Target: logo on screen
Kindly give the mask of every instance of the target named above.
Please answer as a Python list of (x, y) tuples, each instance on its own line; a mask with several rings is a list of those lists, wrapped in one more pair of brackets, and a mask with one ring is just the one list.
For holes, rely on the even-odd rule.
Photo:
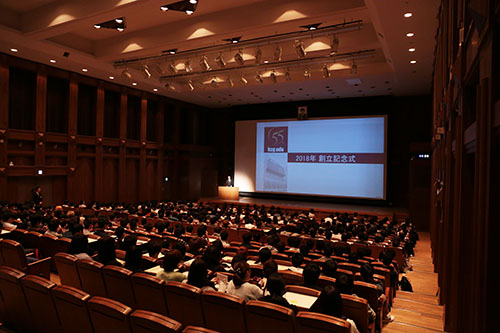
[(288, 136), (288, 127), (266, 127), (265, 130), (264, 148), (264, 152), (269, 153), (282, 153), (287, 152)]

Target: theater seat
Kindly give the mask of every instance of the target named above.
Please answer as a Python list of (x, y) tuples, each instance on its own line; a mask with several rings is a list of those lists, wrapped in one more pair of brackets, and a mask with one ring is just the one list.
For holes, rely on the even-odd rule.
[(245, 309), (247, 324), (247, 333), (274, 332), (294, 332), (294, 315), (293, 310), (285, 307), (267, 302), (251, 300), (246, 303)]
[(25, 298), (23, 289), (21, 283), (21, 279), (26, 275), (22, 272), (11, 267), (0, 267), (0, 294), (5, 306), (6, 312), (4, 315), (7, 317), (6, 324), (20, 330), (31, 331), (35, 328), (31, 319), (31, 315)]
[(321, 293), (319, 290), (314, 289), (302, 286), (296, 285), (287, 285), (286, 284), (285, 289), (287, 292), (292, 292), (296, 293), (310, 296), (319, 297)]
[(61, 327), (55, 305), (53, 300), (51, 291), (56, 285), (55, 283), (41, 277), (32, 275), (27, 275), (21, 279), (21, 282), (31, 315), (38, 332), (60, 332)]
[(135, 304), (134, 291), (133, 292), (131, 277), (133, 273), (129, 270), (121, 267), (111, 265), (107, 265), (102, 268), (102, 272), (107, 292), (107, 297), (120, 302), (132, 308), (135, 308)]
[(134, 273), (131, 278), (136, 304), (136, 309), (152, 311), (163, 315), (168, 316), (168, 310), (166, 300), (164, 293), (164, 281), (161, 279), (145, 273)]
[(335, 285), (336, 281), (336, 279), (334, 278), (321, 275), (320, 276), (318, 280), (317, 285), (322, 288), (323, 288), (328, 285)]
[(181, 332), (182, 324), (172, 319), (157, 313), (149, 311), (141, 310), (135, 310), (130, 316), (130, 322), (133, 333), (146, 333), (151, 332), (164, 333), (170, 333)]
[(341, 269), (347, 270), (351, 272), (352, 272), (353, 275), (361, 270), (361, 266), (358, 264), (351, 263), (347, 262), (339, 262), (338, 264), (338, 268)]
[(354, 281), (353, 289), (353, 293), (360, 297), (366, 299), (371, 308), (376, 312), (377, 316), (377, 326), (382, 328), (383, 322), (383, 310), (384, 308), (382, 303), (379, 307), (378, 300), (379, 293), (376, 285), (368, 283), (361, 281)]
[(300, 285), (304, 283), (303, 280), (303, 275), (299, 273), (288, 271), (283, 271), (285, 270), (281, 271), (278, 271), (278, 273), (282, 278), (286, 286), (287, 285)]
[[(205, 322), (203, 312), (201, 301), (201, 289), (198, 288), (185, 283), (170, 281), (165, 284), (165, 295), (169, 312), (169, 316), (185, 325), (205, 326)], [(185, 310), (189, 308), (189, 311)]]
[(78, 258), (70, 254), (64, 253), (57, 253), (54, 257), (55, 262), (60, 279), (61, 284), (71, 286), (79, 289), (83, 289), (82, 288), (78, 271), (76, 264)]
[(91, 296), (85, 292), (70, 286), (59, 285), (52, 289), (52, 293), (54, 301), (59, 317), (61, 323), (62, 331), (68, 333), (84, 333), (93, 331), (89, 313), (87, 306), (87, 302)]
[(95, 333), (131, 333), (128, 315), (132, 312), (131, 308), (117, 301), (97, 296), (92, 298), (88, 302), (88, 306), (92, 324)]
[[(204, 291), (202, 294), (202, 300), (203, 310), (205, 315), (206, 327), (222, 332), (235, 333), (242, 332), (246, 325), (244, 307), (244, 300), (236, 296), (215, 291)], [(221, 320), (221, 314), (224, 314), (224, 319)]]
[(296, 333), (325, 333), (329, 332), (338, 333), (350, 333), (350, 324), (346, 321), (332, 316), (311, 312), (302, 311), (297, 314), (295, 319), (296, 323)]
[(368, 308), (368, 304), (367, 300), (355, 296), (342, 294), (342, 314), (348, 318), (354, 321), (360, 333), (374, 332), (375, 325), (373, 323), (369, 325)]
[(81, 259), (76, 262), (82, 287), (83, 290), (93, 296), (107, 297), (106, 289), (106, 285), (105, 285), (101, 270), (103, 265), (97, 261), (85, 259)]
[(50, 271), (51, 257), (47, 258), (41, 259), (31, 263), (28, 263), (25, 254), (24, 250), (21, 244), (15, 241), (11, 240), (2, 240), (0, 243), (1, 250), (6, 266), (14, 268), (24, 272), (28, 274), (36, 275), (40, 275), (50, 280)]
[(193, 326), (187, 326), (183, 331), (182, 329), (182, 333), (218, 333), (220, 332), (216, 331), (206, 328)]

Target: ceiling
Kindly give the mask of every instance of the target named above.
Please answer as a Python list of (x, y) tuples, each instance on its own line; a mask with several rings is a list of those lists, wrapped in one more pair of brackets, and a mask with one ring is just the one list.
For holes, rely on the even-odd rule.
[[(172, 3), (177, 0), (26, 0), (20, 1), (0, 0), (0, 52), (80, 73), (153, 93), (212, 108), (246, 104), (383, 95), (391, 94), (400, 96), (431, 94), (431, 86), (439, 0), (311, 0), (305, 1), (283, 0), (199, 0), (194, 14), (188, 15), (182, 12), (160, 10), (160, 6)], [(126, 29), (121, 32), (109, 29), (95, 29), (94, 24), (125, 17)], [(295, 39), (284, 38), (267, 42), (270, 36), (287, 36), (295, 33), (307, 52), (303, 59), (299, 59), (294, 45)], [(361, 21), (360, 29), (337, 33), (329, 27)], [(334, 34), (339, 40), (338, 54), (330, 57), (330, 45)], [(212, 71), (203, 71), (198, 64), (201, 56), (206, 56)], [(233, 55), (241, 50), (245, 61), (243, 68), (233, 60)], [(274, 60), (274, 50), (278, 43), (282, 50), (281, 61)], [(321, 23), (317, 31), (308, 31), (300, 26)], [(227, 65), (221, 70), (214, 60), (219, 54)], [(185, 73), (184, 63), (188, 58), (193, 68), (193, 73)], [(152, 76), (147, 79), (141, 69), (145, 65), (149, 66)], [(262, 63), (255, 64), (257, 48), (262, 51)], [(223, 40), (240, 36), (240, 44), (233, 44)], [(369, 55), (357, 58), (351, 55), (370, 50)], [(176, 74), (170, 73), (167, 68), (172, 63), (178, 70)], [(126, 67), (132, 78), (127, 79), (120, 74)], [(177, 49), (177, 54), (169, 55), (161, 52), (170, 49)], [(350, 72), (353, 61), (358, 65), (356, 73)], [(263, 75), (263, 83), (259, 83), (255, 78), (258, 73)], [(242, 84), (238, 81), (243, 74), (248, 84)], [(276, 75), (276, 83), (269, 77), (273, 70)], [(194, 91), (186, 86), (190, 79), (193, 84)], [(329, 70), (327, 78), (322, 69), (326, 66)], [(304, 76), (306, 69), (310, 74), (309, 79)], [(63, 52), (70, 52), (68, 57), (63, 57)], [(284, 78), (288, 70), (290, 81)], [(414, 37), (407, 37), (408, 32), (414, 33)], [(411, 17), (403, 17), (408, 12), (412, 13)]]

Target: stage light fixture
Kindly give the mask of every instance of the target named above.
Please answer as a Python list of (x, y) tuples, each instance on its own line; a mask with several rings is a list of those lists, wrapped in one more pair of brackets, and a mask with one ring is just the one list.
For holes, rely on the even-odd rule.
[(264, 81), (262, 75), (259, 73), (257, 73), (256, 78), (255, 76), (257, 82), (261, 83), (261, 85)]
[(285, 77), (286, 81), (291, 81), (291, 77), (289, 68), (288, 67), (285, 73)]
[(193, 4), (197, 4), (198, 1), (196, 0), (189, 0), (189, 3)]
[(189, 80), (187, 84), (187, 85), (191, 92), (192, 91), (195, 89), (195, 88), (192, 82), (192, 80)]
[(352, 64), (351, 65), (351, 74), (357, 74), (357, 71), (358, 67), (357, 63), (353, 60)]
[(327, 78), (330, 77), (330, 72), (329, 72), (327, 64), (325, 63), (322, 69), (323, 77), (323, 78)]
[(242, 75), (239, 80), (239, 81), (242, 85), (246, 85), (248, 82), (246, 78)]
[(96, 29), (106, 28), (107, 29), (114, 29), (120, 31), (120, 32), (125, 30), (125, 19), (124, 17), (120, 17), (112, 20), (107, 21), (95, 24), (92, 26)]
[(271, 79), (273, 83), (277, 83), (277, 76), (274, 70), (273, 70), (271, 74), (270, 75), (270, 79)]
[(311, 76), (311, 74), (309, 68), (306, 68), (304, 71), (304, 77), (305, 79), (309, 79)]
[(223, 39), (221, 40), (228, 42), (232, 44), (236, 44), (240, 42), (241, 36), (237, 36), (239, 37), (234, 37)]
[(337, 36), (335, 35), (334, 34), (331, 44), (330, 55), (334, 55), (337, 54), (339, 46), (339, 40)]
[(168, 67), (169, 71), (173, 74), (175, 74), (173, 75), (177, 74), (177, 70), (173, 62), (169, 64)]
[(185, 13), (188, 15), (191, 15), (195, 12), (192, 10), (188, 9), (184, 11), (186, 12)]
[(304, 46), (302, 42), (298, 40), (296, 40), (295, 43), (295, 47), (297, 54), (299, 58), (304, 58), (306, 55), (306, 50), (305, 52)]
[(221, 54), (215, 58), (215, 61), (220, 68), (224, 68), (226, 65), (226, 64), (223, 58), (222, 59), (222, 54)]
[(151, 73), (149, 67), (146, 65), (144, 65), (142, 69), (145, 77), (147, 79), (151, 78)]
[(205, 56), (203, 56), (200, 60), (200, 66), (203, 71), (207, 71), (211, 70), (211, 68), (209, 64), (208, 63), (207, 57)]
[(132, 77), (131, 73), (127, 70), (129, 69), (124, 69), (121, 74), (123, 78), (124, 77), (126, 79), (131, 79)]
[(186, 60), (184, 64), (185, 71), (188, 73), (191, 73), (192, 72), (192, 68), (190, 64), (190, 61), (188, 60)]
[(175, 86), (171, 83), (166, 83), (165, 86), (167, 89), (168, 90), (174, 92), (176, 90)]
[(274, 60), (277, 61), (281, 61), (282, 55), (282, 49), (280, 45), (276, 44), (274, 50)]
[(234, 85), (234, 83), (230, 77), (228, 77), (226, 81), (227, 86), (230, 88), (232, 88)]
[(255, 62), (256, 64), (260, 64), (262, 61), (262, 50), (258, 47), (255, 54)]
[(303, 28), (304, 28), (310, 31), (313, 31), (318, 29), (321, 24), (322, 23), (318, 23), (314, 24), (305, 25), (299, 26)]
[(169, 10), (169, 7), (166, 5), (164, 5), (159, 8), (163, 11), (164, 11), (164, 12)]
[(119, 24), (123, 23), (123, 18), (117, 18), (116, 17), (115, 22)]
[(211, 84), (213, 88), (217, 88), (219, 87), (216, 77), (213, 77), (210, 83), (211, 83)]
[(119, 27), (115, 29), (118, 31), (121, 32), (125, 31), (124, 30), (124, 28), (120, 27)]
[(244, 61), (242, 52), (241, 50), (239, 51), (234, 55), (234, 59), (235, 61), (238, 65), (242, 66), (244, 65)]
[(94, 24), (94, 28), (99, 29), (101, 29), (101, 26), (98, 24)]

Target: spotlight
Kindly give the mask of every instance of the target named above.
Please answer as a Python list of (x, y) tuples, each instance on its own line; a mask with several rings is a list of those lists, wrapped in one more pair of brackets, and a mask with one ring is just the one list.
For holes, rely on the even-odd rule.
[(304, 46), (302, 42), (298, 40), (296, 40), (295, 43), (295, 47), (297, 54), (299, 58), (304, 58), (306, 55), (306, 50), (305, 52)]
[(262, 50), (258, 47), (255, 54), (255, 62), (256, 64), (260, 64), (262, 61)]
[(248, 82), (246, 78), (242, 75), (240, 79), (239, 78), (239, 82), (243, 85), (246, 85)]
[(131, 79), (132, 76), (130, 72), (128, 72), (128, 69), (124, 69), (121, 74), (123, 78), (124, 77), (126, 79)]
[(125, 31), (124, 30), (124, 28), (120, 27), (119, 27), (115, 29), (118, 31), (121, 32)]
[(175, 63), (172, 63), (168, 65), (168, 67), (169, 71), (173, 74), (177, 74), (177, 70), (174, 64)]
[(213, 88), (217, 88), (219, 87), (216, 77), (213, 77), (213, 78), (210, 83), (211, 83), (211, 84)]
[(163, 5), (165, 6), (162, 6), (159, 8), (163, 11), (168, 11), (169, 9), (167, 5)]
[(173, 91), (172, 92), (176, 90), (175, 86), (172, 86), (174, 85), (170, 83), (166, 83), (165, 86), (169, 91)]
[(137, 83), (135, 82), (132, 83), (133, 86), (137, 86)]
[(357, 74), (357, 69), (358, 67), (356, 62), (354, 60), (351, 65), (351, 74)]
[(310, 31), (317, 30), (318, 28), (321, 24), (322, 23), (318, 23), (314, 24), (305, 25), (299, 26), (303, 28), (304, 28)]
[(143, 72), (146, 79), (149, 79), (151, 77), (151, 73), (148, 66), (146, 65), (144, 65), (142, 69), (143, 69)]
[(119, 24), (123, 23), (123, 18), (117, 18), (116, 17), (115, 22)]
[(223, 58), (222, 59), (222, 54), (221, 54), (215, 58), (215, 61), (220, 68), (224, 68), (226, 65), (226, 64)]
[(189, 3), (193, 4), (197, 4), (198, 1), (196, 0), (189, 0)]
[(226, 81), (227, 86), (230, 88), (234, 86), (234, 84), (231, 78), (229, 76)]
[(15, 53), (18, 52), (18, 49), (14, 48), (11, 48), (10, 51)]
[(226, 41), (230, 43), (235, 44), (239, 43), (239, 42), (241, 38), (241, 36), (237, 36), (239, 37), (235, 37), (224, 39), (221, 40)]
[(53, 59), (48, 60), (51, 62), (49, 63), (56, 63), (56, 61), (57, 60)]
[(306, 68), (304, 72), (304, 77), (305, 79), (309, 79), (311, 76), (311, 74), (309, 68)]
[(241, 66), (245, 65), (244, 64), (244, 61), (241, 49), (239, 52), (234, 55), (234, 59), (237, 64)]
[(186, 60), (184, 64), (185, 70), (187, 73), (191, 73), (192, 72), (192, 68), (190, 64), (190, 61), (188, 60)]
[(280, 45), (276, 44), (275, 48), (274, 49), (274, 60), (277, 61), (281, 61), (282, 53), (282, 49)]
[(192, 80), (189, 80), (187, 84), (187, 85), (191, 92), (192, 91), (195, 89), (195, 88), (192, 82)]
[(99, 29), (101, 29), (101, 25), (97, 24), (94, 24), (94, 28)]
[(175, 55), (177, 51), (177, 48), (173, 48), (175, 49), (163, 50), (162, 53), (167, 53), (171, 55)]
[(411, 59), (410, 64), (415, 64), (416, 62), (416, 60), (412, 60)]
[(200, 68), (201, 66), (202, 70), (207, 71), (211, 70), (210, 65), (208, 63), (207, 58), (208, 57), (204, 56), (200, 59)]
[(330, 73), (328, 69), (327, 64), (325, 63), (322, 69), (323, 77), (323, 78), (327, 78), (330, 77)]
[(42, 169), (38, 169), (37, 172), (38, 175), (43, 175), (43, 170)]
[(262, 75), (259, 73), (258, 73), (255, 78), (256, 78), (256, 81), (262, 84), (264, 82), (263, 79)]
[(330, 55), (334, 55), (337, 54), (339, 45), (339, 40), (337, 36), (335, 34), (332, 40), (331, 45)]
[(191, 15), (195, 12), (192, 10), (191, 10), (187, 9), (189, 10), (185, 10), (185, 12), (187, 15)]
[(273, 71), (270, 75), (270, 77), (273, 82), (273, 83), (277, 83), (277, 76), (275, 72), (274, 73), (274, 69)]
[(408, 37), (413, 37), (414, 35), (414, 33), (413, 32), (409, 32), (405, 35)]
[(291, 81), (291, 77), (289, 68), (288, 67), (285, 73), (285, 77), (286, 81)]
[(404, 17), (407, 18), (412, 17), (413, 14), (410, 12), (408, 12), (404, 14)]

